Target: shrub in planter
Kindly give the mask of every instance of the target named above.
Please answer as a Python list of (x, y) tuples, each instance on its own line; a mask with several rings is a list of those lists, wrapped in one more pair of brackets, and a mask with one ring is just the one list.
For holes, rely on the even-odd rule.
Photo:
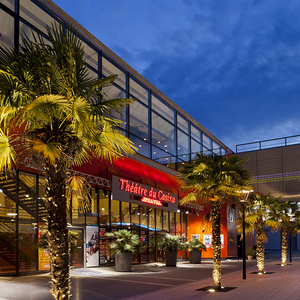
[(140, 252), (141, 248), (141, 242), (137, 234), (133, 234), (131, 231), (125, 230), (121, 230), (105, 234), (113, 239), (109, 242), (109, 246), (111, 251), (115, 256), (116, 270), (118, 271), (129, 272), (132, 270), (132, 266), (133, 254)]
[(178, 251), (184, 248), (184, 244), (181, 243), (181, 237), (168, 234), (166, 234), (160, 241), (158, 245), (159, 249), (165, 250), (166, 262), (166, 266), (169, 266), (176, 267), (177, 263), (177, 251)]
[(192, 239), (186, 243), (186, 246), (189, 250), (189, 257), (190, 263), (195, 264), (201, 264), (202, 250), (206, 251), (206, 246), (197, 239)]
[(247, 252), (248, 256), (248, 260), (252, 260), (254, 252), (254, 251), (253, 247), (250, 247)]

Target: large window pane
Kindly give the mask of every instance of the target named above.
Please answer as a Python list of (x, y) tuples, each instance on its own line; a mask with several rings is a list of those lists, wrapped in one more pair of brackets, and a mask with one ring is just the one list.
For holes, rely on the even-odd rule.
[(130, 140), (134, 143), (137, 148), (137, 153), (147, 157), (150, 157), (150, 144), (147, 142), (138, 138), (133, 135), (130, 135)]
[(125, 229), (130, 229), (130, 204), (126, 202), (122, 202), (121, 205), (122, 203), (122, 227)]
[(136, 231), (139, 227), (139, 226), (140, 220), (139, 222), (140, 212), (139, 205), (135, 204), (131, 204), (131, 227), (132, 229), (136, 229)]
[[(16, 259), (16, 220), (17, 216), (16, 209), (16, 199), (14, 200), (10, 199), (5, 193), (5, 190), (0, 189), (0, 194), (0, 243), (2, 247), (7, 250), (7, 257), (4, 255), (0, 257), (0, 273), (11, 273), (16, 272), (16, 267), (15, 263)], [(4, 183), (6, 180), (4, 175), (2, 173), (1, 178), (1, 183)], [(11, 193), (16, 194), (16, 190), (11, 187)]]
[(169, 232), (169, 212), (165, 210), (163, 210), (163, 230), (167, 232)]
[(167, 153), (175, 154), (175, 127), (156, 114), (152, 112), (152, 144), (162, 149)]
[(168, 167), (175, 169), (176, 157), (175, 157), (160, 149), (154, 146), (152, 146), (152, 159)]
[(110, 62), (104, 57), (102, 57), (102, 74), (107, 77), (111, 75), (113, 75), (117, 74), (118, 76), (116, 80), (115, 79), (115, 83), (122, 87), (125, 91), (126, 89), (126, 74), (117, 67)]
[(201, 143), (202, 142), (201, 135), (201, 131), (193, 125), (191, 125), (191, 136), (197, 141)]
[(149, 229), (151, 230), (155, 230), (156, 227), (155, 222), (155, 209), (153, 208), (149, 208)]
[(188, 155), (190, 151), (189, 150), (189, 139), (190, 139), (188, 135), (179, 130), (177, 130), (178, 134), (178, 155)]
[(151, 97), (152, 109), (159, 113), (162, 116), (174, 124), (174, 110), (169, 107), (156, 97), (153, 94)]
[(93, 188), (91, 192), (91, 208), (86, 214), (86, 225), (98, 225), (98, 199), (97, 201), (98, 195), (98, 191), (96, 192), (94, 188)]
[(19, 172), (19, 211), (18, 215), (19, 221), (19, 262), (20, 272), (28, 271), (32, 271), (37, 269), (37, 248), (35, 247), (36, 241), (37, 226), (37, 222), (36, 215), (37, 217), (36, 203), (37, 199), (36, 188), (36, 175), (23, 172)]
[(1, 30), (0, 43), (5, 45), (9, 47), (13, 47), (14, 45), (14, 18), (7, 14), (7, 13), (0, 9), (0, 26)]
[(147, 105), (149, 105), (149, 103), (148, 90), (147, 90), (144, 88), (134, 80), (130, 78), (129, 84), (130, 83), (129, 87), (129, 91), (131, 95), (132, 95), (136, 98), (142, 102)]
[(220, 155), (220, 147), (217, 143), (213, 141), (213, 151), (216, 155)]
[(20, 3), (20, 16), (26, 20), (41, 31), (45, 33), (47, 33), (46, 26), (47, 24), (51, 29), (54, 22), (57, 26), (58, 24), (59, 23), (43, 10), (33, 3), (32, 1), (28, 0), (21, 0)]
[(82, 44), (84, 51), (84, 56), (85, 62), (98, 71), (98, 52), (91, 47), (83, 41), (82, 40)]
[(204, 145), (207, 149), (211, 150), (212, 145), (211, 144), (211, 139), (204, 134), (203, 135), (203, 147)]
[(192, 139), (191, 140), (191, 147), (192, 159), (194, 158), (196, 153), (201, 153), (202, 151), (202, 145), (199, 143)]
[(177, 127), (179, 127), (179, 128), (187, 133), (189, 133), (189, 123), (186, 119), (182, 117), (178, 114), (177, 115)]
[(120, 225), (120, 210), (119, 208), (120, 202), (116, 200), (111, 200), (111, 226), (114, 227), (119, 227)]
[(106, 226), (110, 225), (109, 222), (109, 199), (107, 194), (107, 192), (105, 196), (102, 190), (100, 190), (99, 193), (99, 222), (100, 226)]
[[(15, 4), (14, 6), (15, 0), (1, 0), (2, 5), (3, 4), (12, 10), (14, 10)], [(1, 29), (3, 28), (1, 25)], [(0, 19), (1, 21), (1, 16)]]
[(163, 221), (162, 210), (160, 209), (156, 209), (156, 230), (158, 231), (162, 231), (163, 229)]
[(146, 141), (149, 141), (149, 128), (148, 113), (149, 109), (137, 101), (136, 101), (131, 104), (129, 108), (130, 114), (130, 132), (134, 134), (140, 138)]

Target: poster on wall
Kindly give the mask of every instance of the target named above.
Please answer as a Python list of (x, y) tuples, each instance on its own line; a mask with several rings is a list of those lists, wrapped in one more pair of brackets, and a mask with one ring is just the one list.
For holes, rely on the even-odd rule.
[(203, 235), (203, 243), (205, 244), (206, 248), (212, 248), (212, 235)]
[(220, 236), (221, 244), (221, 248), (224, 248), (224, 236), (222, 233)]
[(200, 234), (191, 234), (191, 239), (198, 239), (200, 242)]
[(50, 269), (49, 252), (47, 248), (44, 247), (46, 246), (41, 244), (45, 244), (46, 235), (47, 230), (45, 222), (39, 222), (38, 225), (38, 244), (41, 245), (38, 249), (38, 270), (48, 270)]
[(86, 229), (86, 267), (90, 267), (99, 266), (99, 238), (98, 227), (92, 226), (87, 226)]

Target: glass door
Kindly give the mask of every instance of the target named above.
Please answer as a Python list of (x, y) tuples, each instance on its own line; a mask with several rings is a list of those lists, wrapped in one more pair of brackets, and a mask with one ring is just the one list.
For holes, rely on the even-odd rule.
[(71, 261), (71, 266), (76, 267), (84, 267), (83, 260), (83, 249), (84, 251), (83, 244), (83, 229), (75, 229), (71, 228), (73, 229), (69, 229), (69, 235), (71, 242), (71, 249), (70, 253)]

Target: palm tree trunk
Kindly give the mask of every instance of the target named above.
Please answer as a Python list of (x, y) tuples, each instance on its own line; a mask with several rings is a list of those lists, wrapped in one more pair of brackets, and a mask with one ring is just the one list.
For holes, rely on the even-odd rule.
[(288, 230), (287, 226), (282, 225), (282, 234), (281, 253), (281, 257), (282, 261), (281, 266), (285, 266), (286, 264), (287, 258), (288, 240)]
[(212, 274), (214, 282), (214, 289), (221, 289), (221, 281), (220, 283), (221, 277), (221, 251), (220, 230), (220, 216), (221, 204), (221, 200), (216, 200), (218, 201), (211, 201), (211, 207), (212, 229), (212, 235), (213, 257), (213, 270)]
[(263, 274), (264, 272), (264, 233), (263, 226), (262, 222), (258, 222), (256, 228), (256, 232), (257, 250), (257, 260), (258, 272)]
[(69, 261), (68, 231), (67, 226), (67, 203), (65, 195), (66, 177), (66, 167), (62, 164), (54, 166), (49, 164), (45, 167), (46, 177), (46, 204), (47, 212), (48, 234), (49, 257), (50, 261), (50, 272), (52, 287), (51, 292), (55, 300), (69, 299), (70, 295), (69, 286), (70, 282)]

